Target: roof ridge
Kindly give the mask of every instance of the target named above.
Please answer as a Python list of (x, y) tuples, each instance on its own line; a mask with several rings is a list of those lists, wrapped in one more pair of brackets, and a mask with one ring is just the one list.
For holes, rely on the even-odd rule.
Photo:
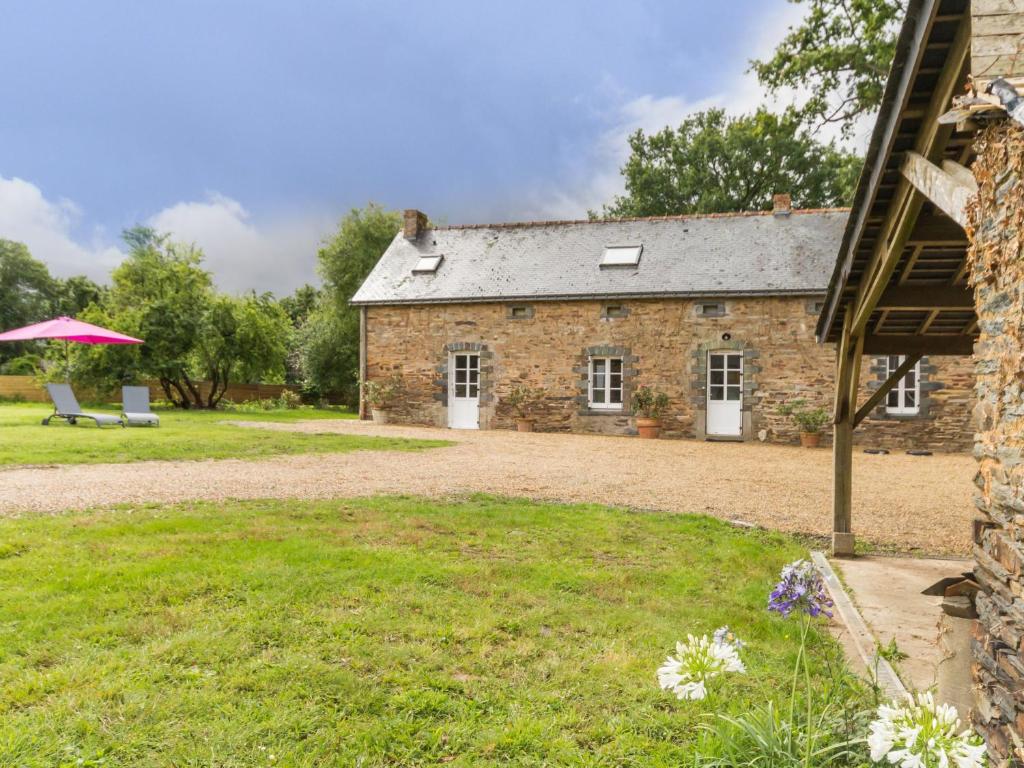
[[(432, 230), (441, 230), (502, 229), (576, 225), (581, 224), (605, 224), (639, 222), (680, 221), (699, 219), (736, 218), (768, 216), (775, 215), (773, 210), (745, 211), (692, 214), (589, 219), (560, 219), (510, 222), (433, 226)], [(851, 209), (847, 207), (792, 209), (791, 214), (849, 213)]]

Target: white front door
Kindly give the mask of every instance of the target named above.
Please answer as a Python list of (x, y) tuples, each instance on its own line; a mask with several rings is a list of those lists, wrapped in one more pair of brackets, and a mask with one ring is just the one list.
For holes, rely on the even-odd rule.
[(707, 436), (742, 436), (742, 428), (743, 357), (741, 352), (721, 351), (709, 351), (708, 356), (706, 431)]
[(480, 359), (479, 354), (459, 353), (451, 355), (448, 395), (448, 417), (449, 427), (455, 429), (479, 429), (479, 391)]

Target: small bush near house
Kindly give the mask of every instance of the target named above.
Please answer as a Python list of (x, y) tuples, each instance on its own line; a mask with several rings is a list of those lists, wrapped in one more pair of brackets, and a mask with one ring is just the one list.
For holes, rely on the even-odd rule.
[(631, 398), (631, 404), (632, 414), (651, 419), (658, 419), (669, 406), (669, 399), (667, 394), (653, 389), (645, 385), (634, 392)]
[(364, 383), (364, 399), (372, 408), (385, 409), (392, 404), (400, 391), (402, 383), (401, 377), (396, 374), (383, 380), (369, 380)]
[(810, 407), (804, 398), (793, 400), (779, 407), (778, 414), (789, 417), (802, 433), (818, 434), (829, 421), (831, 414), (823, 407)]
[(543, 387), (533, 388), (526, 386), (517, 386), (512, 388), (504, 400), (513, 410), (519, 419), (528, 419), (543, 400), (547, 393)]

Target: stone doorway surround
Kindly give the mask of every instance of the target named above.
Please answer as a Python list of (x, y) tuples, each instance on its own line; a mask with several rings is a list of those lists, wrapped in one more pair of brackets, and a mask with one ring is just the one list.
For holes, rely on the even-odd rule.
[[(762, 368), (756, 363), (761, 354), (746, 341), (716, 339), (699, 343), (691, 353), (691, 368), (690, 389), (691, 401), (694, 407), (694, 427), (696, 439), (722, 441), (750, 441), (755, 435), (754, 407), (761, 400), (756, 394), (756, 377)], [(715, 350), (740, 351), (743, 356), (742, 419), (742, 435), (734, 438), (707, 435), (707, 401), (708, 353)]]
[(440, 406), (440, 417), (436, 425), (443, 428), (448, 428), (448, 408), (449, 366), (452, 354), (466, 352), (478, 354), (480, 359), (479, 380), (479, 429), (490, 429), (495, 409), (493, 351), (489, 350), (487, 344), (479, 342), (451, 342), (443, 346), (440, 360), (435, 369), (437, 376), (435, 380), (433, 398)]

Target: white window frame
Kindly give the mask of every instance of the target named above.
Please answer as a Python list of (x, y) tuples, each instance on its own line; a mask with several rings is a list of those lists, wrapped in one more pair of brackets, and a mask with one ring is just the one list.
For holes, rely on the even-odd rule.
[[(589, 361), (588, 370), (588, 405), (591, 410), (622, 411), (624, 407), (624, 365), (622, 356), (592, 356)], [(604, 386), (597, 390), (604, 392), (604, 402), (595, 402), (594, 396), (595, 388), (595, 364), (599, 362), (604, 362)], [(611, 387), (611, 369), (613, 360), (619, 363), (619, 387)], [(616, 391), (619, 393), (619, 402), (615, 403), (611, 402), (611, 394)]]
[[(885, 402), (886, 413), (897, 415), (916, 415), (920, 413), (921, 394), (920, 389), (920, 359), (913, 368), (914, 382), (911, 387), (907, 382), (910, 372), (899, 380), (886, 395)], [(886, 380), (906, 359), (906, 355), (887, 355), (886, 359)], [(912, 393), (914, 405), (907, 405), (907, 392)], [(895, 392), (897, 405), (890, 405), (890, 399)], [(895, 367), (893, 363), (894, 357), (896, 362)]]

